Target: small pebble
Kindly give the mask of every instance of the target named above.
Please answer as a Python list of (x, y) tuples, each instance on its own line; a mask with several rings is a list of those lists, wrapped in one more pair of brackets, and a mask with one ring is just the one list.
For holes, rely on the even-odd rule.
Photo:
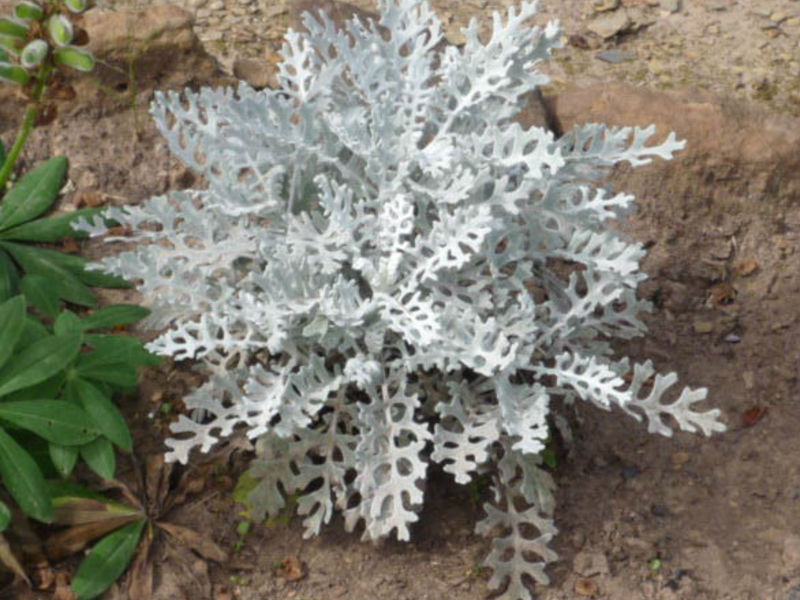
[(599, 60), (610, 63), (615, 64), (633, 61), (637, 59), (637, 54), (634, 52), (615, 49), (611, 49), (598, 52), (595, 56)]
[(627, 467), (621, 470), (620, 474), (623, 480), (627, 481), (632, 479), (639, 475), (641, 471), (638, 467), (634, 465), (634, 466)]

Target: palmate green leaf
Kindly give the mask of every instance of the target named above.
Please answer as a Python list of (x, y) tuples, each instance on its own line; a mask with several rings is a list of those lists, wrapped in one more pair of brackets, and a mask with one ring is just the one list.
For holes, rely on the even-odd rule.
[(147, 520), (143, 519), (125, 526), (107, 536), (95, 545), (79, 567), (72, 584), (72, 588), (80, 600), (90, 600), (100, 595), (115, 581), (123, 574), (135, 554), (140, 537)]
[(83, 217), (90, 220), (105, 209), (102, 207), (81, 209), (65, 214), (40, 218), (0, 232), (0, 239), (16, 241), (47, 242), (55, 242), (67, 237), (82, 238), (87, 236), (86, 232), (77, 231), (72, 228), (72, 223)]
[(101, 433), (97, 426), (86, 411), (70, 402), (63, 400), (26, 400), (28, 401), (6, 402), (0, 403), (0, 419), (26, 430), (31, 431), (49, 442), (70, 446), (82, 446), (95, 440)]
[(0, 476), (6, 489), (16, 501), (25, 514), (44, 522), (49, 522), (52, 517), (52, 504), (45, 480), (39, 468), (31, 457), (10, 435), (0, 428)]
[(52, 158), (24, 175), (4, 197), (0, 211), (0, 231), (6, 230), (12, 227), (29, 221), (37, 217), (50, 208), (57, 198), (67, 170), (67, 160), (64, 156)]
[(96, 439), (80, 447), (80, 455), (91, 469), (98, 475), (105, 479), (113, 479), (116, 467), (116, 460), (112, 443), (106, 437), (97, 437)]
[(119, 304), (106, 307), (95, 311), (83, 319), (82, 324), (83, 330), (87, 331), (95, 329), (108, 329), (114, 327), (135, 323), (149, 315), (150, 311), (142, 306)]
[(0, 249), (0, 301), (4, 301), (20, 293), (20, 284), (18, 271), (16, 266), (8, 255)]
[(69, 382), (69, 386), (77, 397), (84, 409), (94, 421), (100, 433), (126, 452), (130, 452), (132, 448), (132, 438), (126, 421), (118, 409), (109, 397), (88, 381), (76, 378)]
[(32, 343), (10, 359), (0, 370), (0, 397), (20, 389), (34, 385), (51, 377), (71, 363), (78, 354), (81, 346), (82, 335), (67, 335), (65, 336), (49, 336)]
[(66, 478), (70, 476), (76, 463), (80, 452), (79, 447), (73, 446), (66, 446), (55, 443), (49, 443), (49, 452), (50, 458), (54, 466), (61, 477)]
[(48, 278), (55, 294), (67, 301), (83, 306), (92, 307), (96, 306), (96, 300), (88, 288), (72, 270), (63, 266), (64, 254), (46, 249), (4, 241), (0, 241), (0, 248), (5, 249), (26, 272), (36, 274)]
[(11, 356), (21, 336), (26, 314), (25, 305), (25, 299), (21, 294), (0, 304), (0, 369)]
[(46, 277), (32, 273), (24, 275), (20, 283), (20, 288), (26, 299), (38, 310), (45, 315), (53, 317), (58, 313), (60, 306), (60, 300), (58, 295), (54, 291), (50, 279)]

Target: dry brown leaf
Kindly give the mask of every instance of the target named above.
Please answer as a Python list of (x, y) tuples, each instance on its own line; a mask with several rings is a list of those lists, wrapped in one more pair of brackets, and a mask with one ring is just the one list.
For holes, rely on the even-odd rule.
[(56, 576), (56, 585), (52, 600), (77, 600), (77, 597), (70, 585), (70, 579), (68, 574), (64, 572), (59, 572)]
[(139, 550), (130, 569), (130, 576), (128, 584), (128, 597), (134, 600), (151, 600), (153, 588), (153, 563), (150, 559), (150, 550), (153, 539), (152, 533), (152, 529), (148, 528), (147, 532), (140, 543)]
[(80, 497), (58, 498), (54, 503), (53, 522), (60, 525), (77, 525), (97, 522), (117, 519), (121, 517), (134, 516), (138, 519), (144, 515), (139, 510), (119, 504), (106, 501)]
[(222, 584), (213, 584), (213, 600), (233, 600), (233, 596), (231, 592)]
[(4, 536), (0, 533), (0, 561), (12, 571), (26, 582), (30, 586), (31, 582)]
[(711, 298), (715, 306), (723, 306), (732, 304), (736, 298), (737, 292), (734, 286), (729, 283), (721, 283), (711, 287)]
[(167, 522), (159, 521), (156, 525), (186, 545), (192, 550), (204, 558), (220, 563), (225, 563), (228, 559), (228, 555), (226, 551), (214, 542), (198, 532), (190, 528)]
[(106, 202), (105, 196), (99, 192), (91, 191), (83, 191), (76, 194), (75, 203), (78, 208), (85, 207), (92, 208), (96, 208), (104, 205)]
[(598, 593), (598, 585), (593, 579), (580, 579), (575, 582), (574, 590), (578, 595), (588, 597), (595, 597)]
[(767, 411), (767, 407), (762, 405), (757, 405), (745, 411), (742, 416), (742, 425), (745, 427), (751, 427), (758, 423), (764, 416)]
[(55, 585), (56, 579), (56, 571), (46, 562), (34, 564), (32, 576), (33, 581), (36, 582), (36, 587), (41, 590), (51, 589)]
[(147, 457), (146, 470), (146, 492), (150, 511), (159, 515), (170, 490), (170, 477), (172, 473), (173, 463), (166, 463), (163, 454), (159, 453), (157, 454), (152, 454)]
[(753, 257), (743, 260), (736, 264), (734, 268), (737, 275), (741, 277), (746, 277), (756, 272), (759, 267), (759, 264)]
[(287, 556), (281, 563), (280, 567), (276, 571), (277, 576), (289, 582), (297, 581), (303, 578), (305, 574), (301, 563), (298, 557), (294, 556)]
[(56, 561), (72, 554), (80, 551), (94, 540), (127, 524), (140, 519), (142, 515), (138, 514), (128, 515), (97, 522), (78, 525), (58, 533), (48, 539), (45, 545), (48, 556)]

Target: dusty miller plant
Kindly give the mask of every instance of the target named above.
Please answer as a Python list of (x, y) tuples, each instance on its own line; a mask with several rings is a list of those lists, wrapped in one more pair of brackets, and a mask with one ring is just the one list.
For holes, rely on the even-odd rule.
[[(553, 535), (554, 481), (542, 465), (551, 402), (578, 399), (647, 420), (651, 432), (671, 436), (670, 418), (686, 431), (721, 432), (717, 409), (699, 413), (693, 406), (706, 397), (706, 389), (672, 392), (677, 376), (656, 374), (651, 362), (633, 365), (613, 356), (610, 339), (641, 336), (646, 328), (637, 315), (649, 305), (635, 296), (644, 249), (606, 226), (630, 211), (634, 198), (592, 186), (615, 163), (646, 164), (654, 157), (669, 158), (684, 145), (671, 135), (660, 145), (645, 146), (654, 129), (582, 125), (560, 139), (540, 127), (525, 129), (511, 119), (521, 108), (523, 95), (548, 80), (533, 68), (561, 43), (557, 24), (531, 28), (532, 2), (494, 17), (488, 42), (480, 41), (474, 20), (465, 31), (465, 45), (441, 49), (442, 25), (424, 1), (382, 0), (380, 26), (354, 19), (341, 32), (328, 17), (304, 17), (308, 34), (287, 33), (277, 90), (232, 89), (157, 93), (151, 112), (174, 154), (209, 181), (206, 190), (177, 191), (108, 214), (131, 229), (136, 248), (99, 261), (105, 271), (138, 280), (152, 310), (151, 326), (167, 329), (148, 346), (159, 354), (200, 361), (208, 381), (185, 399), (193, 418), (183, 416), (172, 426), (169, 459), (185, 462), (195, 446), (205, 452), (241, 424), (258, 444), (250, 475), (258, 482), (248, 497), (255, 515), (276, 515), (296, 493), (307, 536), (314, 535), (340, 509), (349, 530), (363, 520), (365, 538), (409, 538), (409, 526), (418, 519), (428, 467), (435, 461), (462, 484), (485, 472), (492, 477), (492, 497), (476, 530), (495, 537), (486, 564), (494, 570), (491, 587), (506, 587), (508, 598), (531, 598), (524, 578), (547, 582), (544, 566), (557, 557), (548, 545)], [(83, 221), (81, 229), (103, 234), (100, 222)]]

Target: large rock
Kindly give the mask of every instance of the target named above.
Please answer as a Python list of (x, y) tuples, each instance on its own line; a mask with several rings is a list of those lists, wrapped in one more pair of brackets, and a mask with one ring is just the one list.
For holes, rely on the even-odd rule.
[(616, 175), (623, 188), (643, 197), (667, 199), (671, 202), (697, 206), (703, 202), (720, 201), (773, 202), (783, 199), (796, 199), (800, 194), (800, 119), (764, 111), (758, 107), (721, 99), (708, 92), (692, 89), (661, 91), (633, 87), (622, 84), (600, 84), (564, 91), (546, 100), (553, 112), (557, 129), (568, 132), (575, 124), (598, 122), (619, 126), (641, 126), (656, 125), (655, 141), (661, 141), (671, 131), (686, 142), (686, 148), (671, 161), (656, 160), (653, 164), (635, 169), (619, 169)]
[[(191, 13), (174, 6), (154, 6), (145, 8), (92, 9), (83, 15), (83, 27), (87, 30), (90, 40), (89, 47), (98, 59), (95, 69), (89, 73), (70, 73), (70, 80), (77, 93), (76, 99), (59, 105), (59, 112), (63, 113), (78, 105), (92, 104), (108, 108), (112, 107), (123, 108), (132, 106), (131, 90), (138, 104), (145, 102), (154, 89), (180, 89), (187, 86), (214, 85), (231, 81), (223, 76), (216, 62), (204, 49), (193, 31), (193, 19)], [(22, 113), (23, 99), (16, 88), (10, 85), (0, 85), (0, 118), (14, 120)]]

